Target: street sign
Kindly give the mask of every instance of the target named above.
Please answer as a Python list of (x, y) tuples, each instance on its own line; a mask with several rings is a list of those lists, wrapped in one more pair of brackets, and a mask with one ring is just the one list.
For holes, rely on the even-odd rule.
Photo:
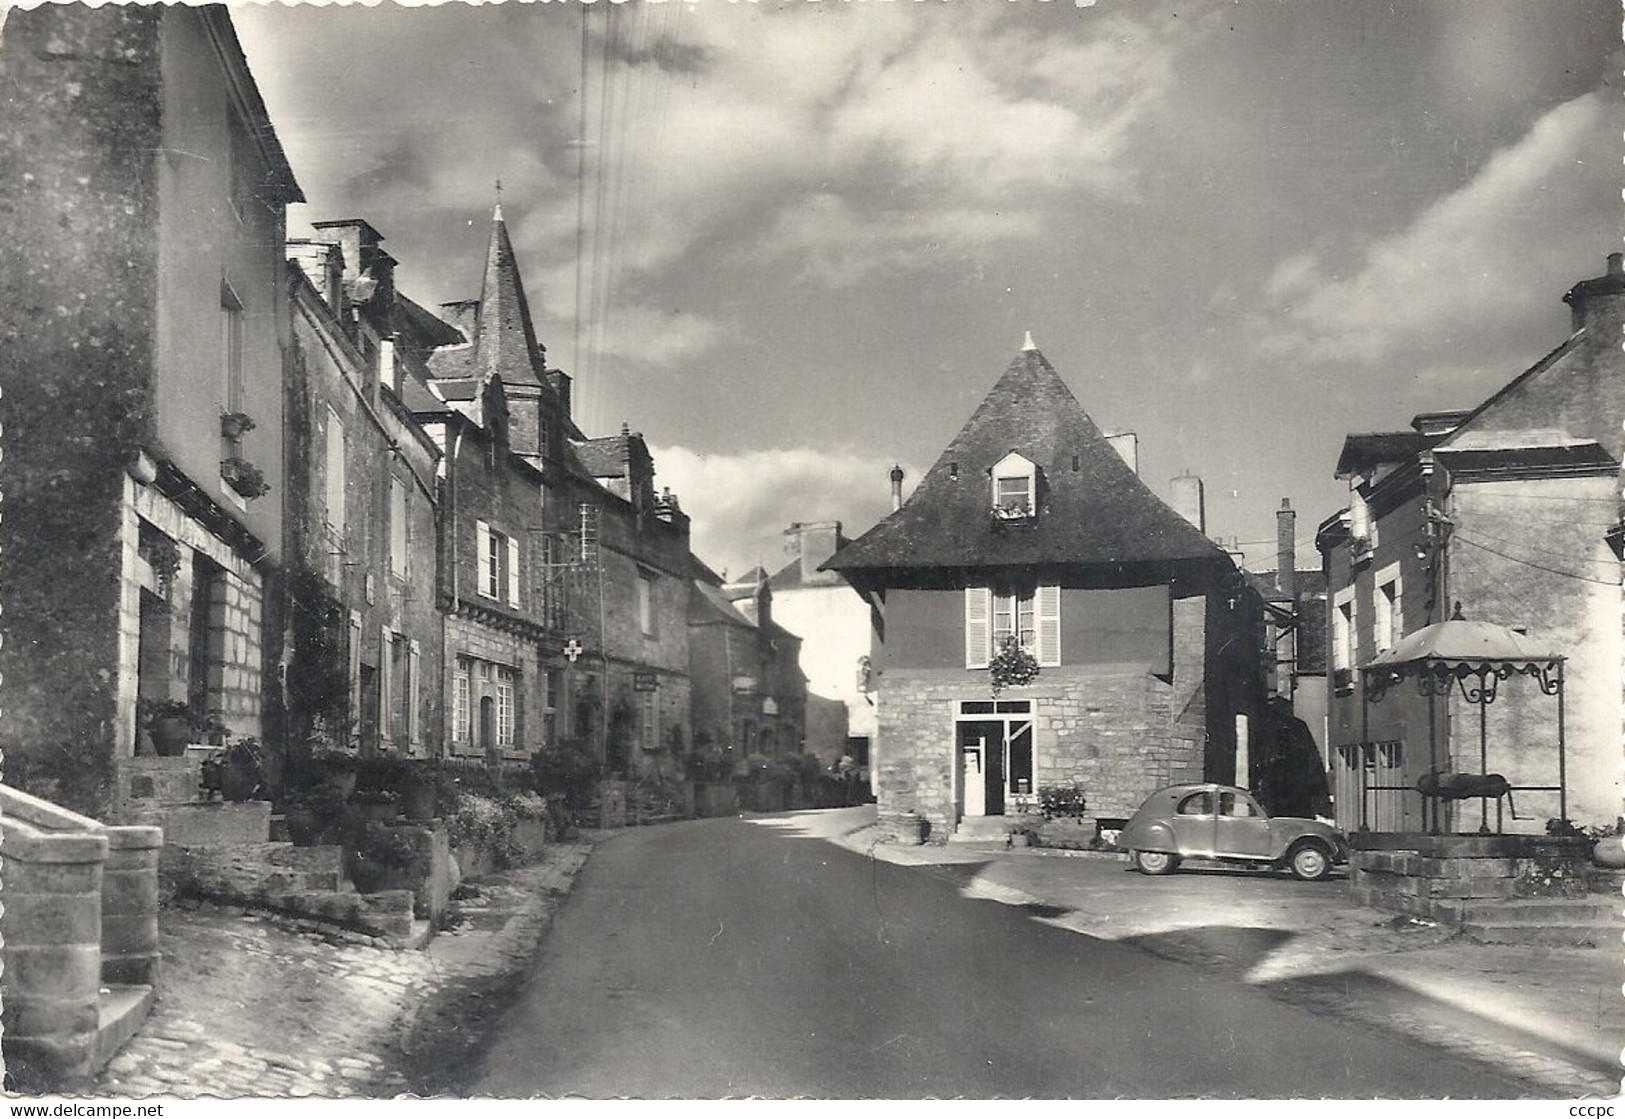
[(657, 690), (658, 682), (657, 676), (653, 673), (638, 672), (634, 674), (634, 692), (651, 692)]

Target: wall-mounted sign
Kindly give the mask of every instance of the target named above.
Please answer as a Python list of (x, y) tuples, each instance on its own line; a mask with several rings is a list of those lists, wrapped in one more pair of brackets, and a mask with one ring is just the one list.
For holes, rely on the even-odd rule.
[(775, 716), (779, 713), (777, 701), (774, 697), (769, 696), (764, 698), (762, 702), (762, 711), (765, 716)]
[(741, 675), (732, 678), (732, 688), (735, 693), (746, 694), (754, 692), (758, 686), (754, 677)]
[(634, 692), (651, 692), (657, 690), (658, 682), (657, 676), (653, 673), (638, 672), (634, 674)]

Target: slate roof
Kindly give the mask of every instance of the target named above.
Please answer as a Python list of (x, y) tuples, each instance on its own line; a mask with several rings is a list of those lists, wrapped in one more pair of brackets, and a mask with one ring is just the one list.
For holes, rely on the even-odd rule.
[(396, 314), (403, 318), (406, 324), (419, 335), (426, 346), (440, 347), (462, 343), (466, 341), (462, 332), (416, 302), (397, 291), (395, 299)]
[(596, 478), (619, 477), (625, 472), (627, 462), (629, 437), (624, 434), (584, 440), (574, 444), (577, 457), (584, 471)]
[(691, 585), (689, 616), (689, 623), (697, 625), (725, 624), (752, 630), (757, 627), (737, 609), (730, 602), (719, 587), (708, 582), (696, 579)]
[(1349, 434), (1346, 438), (1334, 474), (1339, 479), (1375, 466), (1406, 462), (1413, 456), (1437, 442), (1442, 436), (1413, 431), (1407, 431)]
[[(1192, 561), (1229, 562), (1222, 550), (1157, 497), (1118, 455), (1041, 352), (1032, 348), (1021, 350), (958, 435), (949, 444), (905, 504), (824, 563), (823, 569), (844, 571), (1019, 565), (1114, 565)], [(994, 527), (989, 471), (1013, 449), (1035, 463), (1041, 471), (1037, 517)]]
[(494, 212), (480, 301), (476, 314), (475, 338), (480, 371), (485, 374), (496, 373), (511, 383), (518, 380), (530, 380), (546, 384), (544, 359), (545, 349), (537, 340), (511, 241), (499, 205)]

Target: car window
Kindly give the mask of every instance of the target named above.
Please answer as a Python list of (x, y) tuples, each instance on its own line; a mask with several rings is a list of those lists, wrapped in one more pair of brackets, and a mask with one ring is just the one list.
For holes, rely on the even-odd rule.
[(1261, 815), (1251, 798), (1243, 794), (1227, 792), (1221, 794), (1220, 807), (1220, 814), (1227, 817), (1257, 817)]
[(1179, 803), (1176, 810), (1179, 815), (1211, 815), (1214, 811), (1214, 801), (1212, 792), (1201, 792), (1190, 796)]

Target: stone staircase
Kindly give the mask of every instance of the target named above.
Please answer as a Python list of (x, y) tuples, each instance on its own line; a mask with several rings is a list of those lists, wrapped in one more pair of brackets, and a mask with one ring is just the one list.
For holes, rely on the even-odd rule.
[(4, 972), (4, 1053), (8, 1075), (21, 1090), (65, 1092), (82, 1087), (138, 1029), (153, 1005), (160, 966), (157, 923), (157, 863), (163, 835), (152, 827), (112, 827), (0, 784), (0, 810), (5, 818), (0, 847), (5, 863), (4, 911), (0, 918)]
[(402, 948), (421, 946), (431, 933), (427, 922), (414, 920), (414, 892), (402, 888), (361, 895), (345, 875), (342, 849), (337, 846), (296, 847), (291, 842), (271, 840), (273, 820), (269, 801), (227, 802), (198, 800), (201, 783), (201, 756), (171, 757), (141, 757), (123, 760), (118, 769), (117, 802), (121, 820), (162, 825), (166, 838), (159, 864), (159, 879), (165, 897), (206, 900), (313, 921), (372, 937)]
[(1005, 843), (1013, 817), (1003, 816), (967, 816), (960, 820), (955, 831), (948, 837), (948, 842), (955, 843), (996, 844), (1001, 846)]

